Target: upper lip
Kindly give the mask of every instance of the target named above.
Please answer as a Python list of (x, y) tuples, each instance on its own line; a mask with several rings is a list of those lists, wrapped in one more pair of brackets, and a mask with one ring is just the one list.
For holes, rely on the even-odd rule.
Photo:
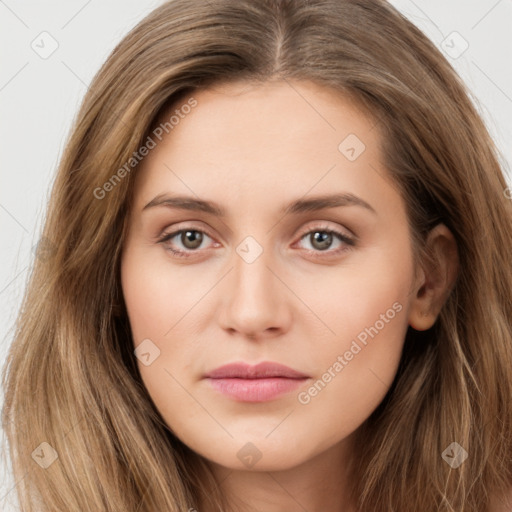
[(307, 378), (308, 376), (287, 366), (274, 362), (262, 362), (256, 365), (252, 365), (242, 362), (237, 362), (224, 365), (214, 370), (207, 373), (205, 377), (212, 378), (239, 378), (252, 379), (278, 377), (290, 378), (294, 379)]

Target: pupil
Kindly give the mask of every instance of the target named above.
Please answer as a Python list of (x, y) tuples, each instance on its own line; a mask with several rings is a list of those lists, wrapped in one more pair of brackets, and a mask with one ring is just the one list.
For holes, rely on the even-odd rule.
[(202, 233), (195, 231), (186, 231), (182, 233), (182, 242), (184, 246), (190, 249), (196, 248), (200, 246), (202, 241)]
[(313, 245), (314, 247), (316, 242), (317, 244), (318, 242), (317, 248), (321, 250), (325, 250), (326, 249), (331, 245), (332, 239), (332, 235), (331, 233), (323, 232), (316, 232), (313, 234), (313, 238), (314, 242)]

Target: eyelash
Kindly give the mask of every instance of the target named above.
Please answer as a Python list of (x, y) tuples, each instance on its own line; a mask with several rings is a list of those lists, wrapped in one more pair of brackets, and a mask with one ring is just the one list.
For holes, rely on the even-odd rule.
[[(331, 234), (335, 236), (346, 245), (343, 247), (333, 250), (326, 249), (325, 251), (306, 249), (309, 254), (322, 255), (322, 253), (326, 253), (330, 256), (336, 255), (346, 251), (350, 250), (355, 246), (356, 240), (336, 230), (322, 226), (312, 228), (300, 236), (299, 241), (303, 240), (307, 236), (317, 232)], [(164, 233), (160, 239), (156, 242), (163, 244), (176, 236), (188, 231), (198, 232), (212, 238), (208, 233), (200, 229), (190, 228), (182, 228), (182, 229), (169, 233)], [(174, 249), (170, 247), (166, 247), (166, 250), (170, 251), (174, 256), (181, 258), (189, 258), (195, 253), (199, 252), (199, 250), (190, 250), (186, 251)]]

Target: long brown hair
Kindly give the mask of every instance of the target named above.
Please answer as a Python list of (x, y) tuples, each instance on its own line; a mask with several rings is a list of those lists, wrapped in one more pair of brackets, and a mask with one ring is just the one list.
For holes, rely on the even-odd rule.
[[(408, 331), (399, 370), (387, 396), (359, 430), (352, 486), (361, 511), (380, 512), (489, 511), (491, 495), (503, 495), (512, 485), (512, 275), (509, 258), (512, 253), (512, 208), (499, 154), (463, 82), (431, 41), (399, 12), (383, 0), (173, 0), (156, 9), (121, 41), (94, 79), (84, 99), (59, 166), (42, 235), (46, 250), (35, 259), (3, 375), (5, 399), (3, 418), (21, 511), (112, 512), (187, 511), (205, 499), (215, 511), (227, 510), (206, 462), (173, 436), (151, 402), (138, 373), (128, 321), (120, 287), (119, 266), (137, 161), (134, 155), (145, 144), (157, 117), (172, 105), (186, 104), (196, 90), (228, 81), (307, 80), (333, 88), (362, 107), (382, 135), (384, 163), (406, 202), (415, 251), (421, 257), (426, 233), (438, 222), (445, 222), (457, 240), (460, 262), (459, 277), (434, 326), (425, 332)], [(455, 470), (441, 455), (455, 441), (468, 452), (468, 459)]]

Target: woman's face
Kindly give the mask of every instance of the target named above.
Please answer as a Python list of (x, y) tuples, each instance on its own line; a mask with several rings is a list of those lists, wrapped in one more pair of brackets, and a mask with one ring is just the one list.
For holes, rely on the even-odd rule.
[[(378, 128), (337, 93), (307, 82), (281, 82), (259, 86), (230, 84), (194, 93), (194, 108), (175, 106), (179, 113), (150, 150), (137, 171), (134, 204), (122, 259), (122, 284), (141, 376), (153, 401), (173, 433), (197, 453), (224, 467), (269, 470), (288, 469), (331, 449), (337, 449), (363, 423), (382, 400), (395, 377), (408, 324), (414, 273), (411, 242), (404, 202), (391, 183), (381, 161)], [(299, 372), (291, 377), (281, 369), (268, 373), (221, 373), (206, 376), (229, 362), (256, 365), (262, 362), (278, 363)]]

